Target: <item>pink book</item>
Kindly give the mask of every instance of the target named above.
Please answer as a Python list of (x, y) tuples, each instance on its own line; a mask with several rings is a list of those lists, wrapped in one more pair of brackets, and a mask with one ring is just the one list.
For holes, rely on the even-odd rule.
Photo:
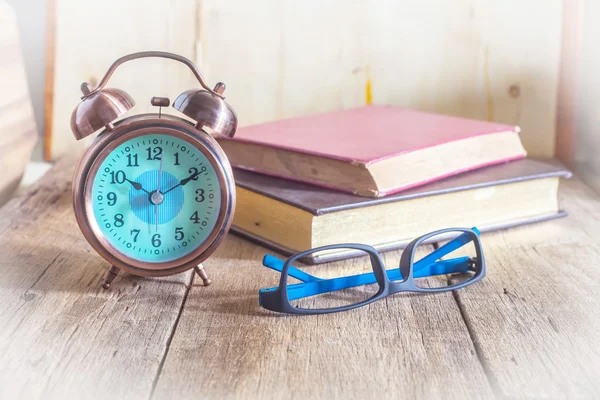
[(340, 111), (261, 124), (239, 129), (234, 138), (221, 137), (217, 138), (234, 167), (326, 187), (367, 197), (381, 197), (463, 172), (482, 167), (525, 157), (526, 153), (520, 141), (518, 127), (501, 124), (433, 114), (389, 106), (368, 106), (362, 108)]

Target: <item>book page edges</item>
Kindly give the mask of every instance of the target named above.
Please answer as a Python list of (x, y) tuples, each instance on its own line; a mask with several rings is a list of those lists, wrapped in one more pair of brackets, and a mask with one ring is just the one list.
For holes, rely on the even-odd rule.
[[(526, 225), (538, 223), (568, 216), (567, 212), (563, 210), (557, 211), (559, 212), (542, 214), (529, 218), (520, 219), (512, 221), (506, 221), (495, 224), (480, 226), (477, 229), (482, 233), (493, 232), (506, 229), (515, 228)], [(297, 253), (297, 251), (245, 231), (241, 228), (232, 226), (231, 232), (241, 237), (287, 256)], [(338, 253), (329, 253), (321, 257), (308, 257), (301, 260), (308, 264), (317, 264), (343, 260), (360, 256), (365, 253), (345, 251)], [(402, 240), (379, 245), (373, 245), (375, 249), (381, 252), (397, 250), (401, 249), (407, 246), (411, 240)]]
[[(406, 153), (399, 157), (387, 159), (367, 166), (377, 186), (375, 197), (385, 196), (396, 193), (468, 171), (506, 162), (525, 158), (527, 154), (520, 140), (518, 133), (511, 131), (505, 131), (447, 143), (414, 152)], [(397, 177), (400, 175), (406, 178), (399, 184)]]
[(512, 131), (475, 136), (423, 149), (419, 151), (404, 153), (398, 156), (367, 165), (357, 161), (342, 161), (316, 155), (310, 155), (258, 144), (223, 141), (222, 145), (234, 167), (291, 180), (372, 198), (382, 197), (460, 173), (487, 166), (526, 157), (526, 153), (516, 132)]
[(369, 244), (381, 244), (397, 239), (399, 235), (410, 239), (434, 230), (456, 226), (468, 227), (491, 224), (503, 220), (511, 220), (558, 211), (558, 192), (559, 178), (548, 178), (537, 180), (521, 182), (500, 186), (494, 186), (416, 199), (359, 209), (347, 210), (321, 216), (313, 221), (313, 246), (322, 246), (334, 242), (353, 242)]
[(517, 220), (527, 220), (558, 213), (558, 190), (559, 176), (522, 181), (500, 186), (483, 187), (422, 198), (382, 204), (356, 209), (345, 210), (318, 216), (290, 205), (243, 188), (238, 188), (238, 205), (233, 224), (234, 228), (292, 250), (299, 251), (328, 244), (353, 241), (379, 246), (400, 240), (396, 237), (400, 233), (410, 239), (428, 231), (451, 226), (481, 226), (507, 224)]

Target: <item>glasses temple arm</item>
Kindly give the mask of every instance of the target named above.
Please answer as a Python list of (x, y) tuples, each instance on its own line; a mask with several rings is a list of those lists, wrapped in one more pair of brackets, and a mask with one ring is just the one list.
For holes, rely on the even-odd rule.
[[(471, 234), (468, 232), (464, 232), (464, 233), (442, 246), (432, 252), (418, 261), (414, 263), (413, 267), (416, 272), (419, 264), (422, 262), (426, 265), (436, 261), (459, 248), (472, 241), (473, 240)], [(479, 230), (475, 227), (471, 229), (479, 236)]]
[[(420, 268), (427, 266), (443, 257), (453, 251), (468, 243), (472, 240), (471, 236), (467, 231), (456, 238), (442, 246), (420, 260), (414, 263), (413, 267), (416, 274)], [(303, 282), (314, 282), (324, 280), (315, 276), (302, 271), (291, 265), (288, 270), (288, 275)], [(285, 262), (271, 255), (268, 254), (263, 257), (262, 265), (281, 273)], [(478, 228), (472, 228), (478, 236), (479, 234)]]
[[(332, 279), (322, 279), (304, 272), (290, 265), (288, 271), (288, 275), (305, 283), (288, 285), (288, 296), (290, 300), (333, 291), (369, 284), (376, 283), (375, 273), (369, 273)], [(466, 272), (469, 268), (469, 257), (462, 257), (445, 260), (438, 260), (446, 255), (472, 241), (471, 233), (465, 232), (413, 264), (414, 277), (418, 278), (451, 273)], [(283, 261), (271, 255), (266, 254), (263, 259), (263, 265), (281, 273), (284, 265)], [(385, 270), (389, 280), (394, 281), (403, 279), (398, 269)], [(475, 227), (471, 229), (479, 236), (479, 230)], [(268, 289), (263, 289), (262, 292)]]
[[(369, 284), (376, 283), (376, 279), (374, 273), (363, 274), (332, 279), (322, 280), (315, 282), (304, 283), (291, 285), (287, 286), (288, 294), (288, 299), (292, 300), (319, 294), (350, 288)], [(413, 274), (415, 278), (427, 277), (436, 275), (463, 272), (468, 271), (470, 258), (466, 256), (452, 259), (437, 261), (421, 268)], [(386, 271), (388, 278), (392, 281), (396, 281), (402, 279), (399, 269), (391, 269)]]
[[(315, 276), (309, 274), (298, 269), (291, 265), (288, 270), (288, 275), (305, 283), (310, 282), (315, 282), (323, 280)], [(263, 257), (263, 265), (269, 268), (281, 273), (285, 262), (271, 255), (268, 254)]]

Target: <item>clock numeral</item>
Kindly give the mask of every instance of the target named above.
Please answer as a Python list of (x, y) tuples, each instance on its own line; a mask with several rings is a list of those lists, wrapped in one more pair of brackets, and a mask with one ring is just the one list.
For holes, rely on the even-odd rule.
[[(190, 175), (195, 175), (199, 172), (197, 168), (194, 167), (190, 168), (189, 171), (188, 171)], [(198, 176), (195, 176), (191, 179), (195, 181), (199, 180), (198, 179)]]
[(178, 152), (174, 154), (175, 158), (175, 163), (174, 165), (178, 166), (180, 165), (179, 160), (179, 154)]
[(124, 221), (123, 218), (124, 218), (123, 214), (119, 214), (121, 213), (114, 215), (114, 225), (117, 227), (121, 227), (124, 225)]
[(161, 235), (157, 233), (152, 236), (152, 245), (155, 247), (159, 247), (161, 245), (161, 241), (160, 239)]
[(195, 194), (196, 194), (195, 201), (198, 202), (203, 202), (205, 199), (204, 193), (204, 189), (196, 189)]
[(117, 197), (116, 193), (112, 192), (109, 192), (107, 195), (108, 202), (106, 203), (110, 206), (114, 206), (115, 205), (117, 201)]
[(188, 171), (191, 176), (194, 176), (191, 180), (197, 181), (198, 179), (198, 174), (201, 173), (205, 172), (207, 169), (204, 165), (200, 170), (194, 167), (190, 168)]
[(133, 154), (128, 154), (127, 156), (128, 162), (127, 166), (130, 167), (138, 167), (139, 165), (138, 160), (138, 156), (137, 154), (131, 155)]
[(119, 171), (112, 171), (110, 172), (111, 176), (111, 184), (120, 184), (125, 182), (126, 178), (125, 172), (121, 170), (117, 170)]
[(137, 241), (138, 236), (140, 232), (140, 229), (132, 229), (130, 232), (131, 235), (133, 235), (133, 242), (136, 243)]
[(162, 156), (163, 149), (159, 146), (155, 147), (149, 147), (146, 149), (147, 153), (147, 160), (160, 160)]
[(184, 239), (184, 235), (183, 228), (181, 227), (177, 227), (175, 230), (175, 240), (176, 240), (180, 241)]
[(195, 211), (190, 218), (191, 222), (192, 220), (194, 224), (198, 224), (200, 221), (200, 217), (199, 219), (198, 213), (199, 212)]

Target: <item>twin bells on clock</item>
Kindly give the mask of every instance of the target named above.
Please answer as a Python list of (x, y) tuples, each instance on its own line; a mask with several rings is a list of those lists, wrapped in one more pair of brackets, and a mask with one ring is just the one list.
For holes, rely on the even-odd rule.
[[(111, 130), (114, 122), (134, 106), (135, 102), (131, 96), (121, 89), (111, 88), (104, 88), (111, 76), (119, 65), (136, 58), (158, 57), (176, 60), (188, 66), (204, 89), (204, 90), (191, 89), (179, 95), (173, 104), (173, 107), (188, 117), (195, 121), (197, 129), (208, 128), (216, 134), (233, 137), (237, 127), (237, 118), (234, 111), (224, 100), (225, 85), (219, 81), (212, 90), (207, 84), (197, 68), (191, 61), (183, 57), (170, 53), (153, 51), (137, 53), (120, 58), (111, 67), (96, 88), (92, 90), (87, 82), (80, 85), (83, 95), (81, 103), (74, 110), (71, 117), (71, 128), (76, 139), (80, 140), (103, 128)], [(164, 101), (152, 105), (168, 106), (168, 99), (160, 99)]]

